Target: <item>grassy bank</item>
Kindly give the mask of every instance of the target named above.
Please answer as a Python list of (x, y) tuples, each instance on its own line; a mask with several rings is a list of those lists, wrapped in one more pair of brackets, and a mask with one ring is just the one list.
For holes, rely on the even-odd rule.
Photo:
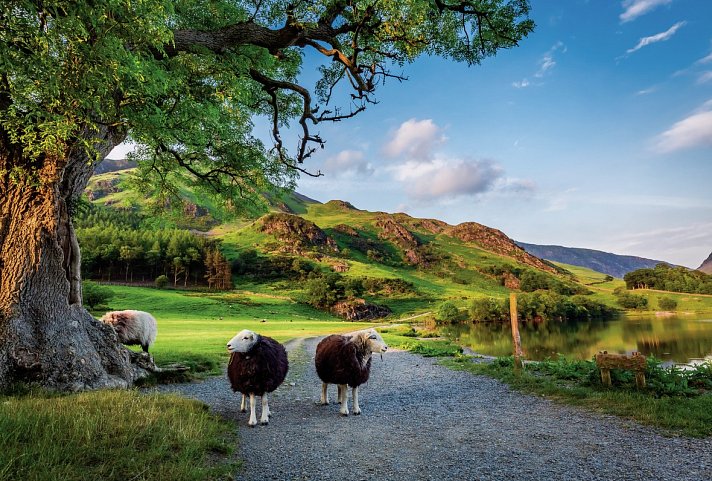
[(599, 412), (618, 416), (659, 428), (670, 434), (697, 437), (712, 436), (712, 364), (708, 363), (690, 371), (664, 368), (655, 360), (649, 360), (646, 376), (647, 388), (642, 391), (636, 390), (633, 373), (613, 370), (614, 388), (607, 389), (601, 385), (599, 372), (593, 361), (571, 361), (564, 359), (527, 364), (523, 371), (515, 372), (512, 357), (500, 357), (488, 363), (479, 358), (461, 355), (461, 348), (449, 341), (424, 337), (431, 334), (405, 326), (399, 326), (394, 328), (382, 330), (384, 339), (391, 346), (427, 356), (441, 357), (441, 363), (448, 368), (489, 376), (504, 382), (515, 389), (532, 394), (542, 395), (560, 402)]
[(162, 480), (181, 481), (231, 479), (237, 468), (237, 462), (231, 455), (236, 442), (236, 427), (207, 412), (202, 404), (173, 395), (149, 395), (131, 391), (102, 391), (63, 396), (27, 395), (0, 398), (0, 481), (95, 480), (117, 481)]

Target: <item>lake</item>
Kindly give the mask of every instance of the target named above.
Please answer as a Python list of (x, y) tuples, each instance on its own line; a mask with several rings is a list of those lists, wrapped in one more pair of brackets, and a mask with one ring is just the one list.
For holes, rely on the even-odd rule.
[[(520, 334), (525, 357), (531, 360), (542, 360), (548, 358), (555, 358), (560, 354), (572, 359), (590, 359), (602, 349), (612, 353), (627, 353), (638, 351), (647, 356), (652, 355), (664, 361), (676, 363), (687, 363), (706, 358), (712, 360), (712, 316), (701, 317), (683, 316), (660, 317), (652, 315), (644, 317), (623, 317), (614, 320), (577, 322), (569, 321), (520, 322)], [(478, 353), (496, 356), (512, 355), (511, 328), (509, 323), (469, 323), (440, 327), (441, 334)]]

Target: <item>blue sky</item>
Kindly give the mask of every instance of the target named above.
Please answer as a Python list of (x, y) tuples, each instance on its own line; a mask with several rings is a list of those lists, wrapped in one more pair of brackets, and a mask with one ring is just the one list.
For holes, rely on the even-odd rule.
[(306, 168), (326, 174), (319, 178), (301, 178), (297, 191), (321, 201), (344, 199), (363, 209), (407, 213), (414, 216), (437, 218), (454, 224), (472, 220), (501, 230), (514, 239), (532, 243), (582, 247), (663, 260), (695, 268), (712, 252), (712, 0), (532, 0), (532, 15), (538, 28), (515, 49), (505, 51), (475, 67), (426, 57), (402, 69), (409, 82), (389, 82), (377, 93), (380, 103), (351, 120), (315, 128), (327, 141), (326, 148), (309, 160)]

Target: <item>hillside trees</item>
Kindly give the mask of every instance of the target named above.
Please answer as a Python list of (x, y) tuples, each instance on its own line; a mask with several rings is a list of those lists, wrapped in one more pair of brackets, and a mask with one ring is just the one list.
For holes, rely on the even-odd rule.
[(688, 269), (684, 267), (674, 267), (661, 263), (654, 268), (650, 269), (640, 269), (630, 272), (624, 276), (627, 289), (653, 289), (677, 292), (682, 292), (704, 294), (712, 294), (712, 276), (699, 271)]
[[(23, 379), (61, 390), (129, 385), (134, 376), (126, 350), (119, 345), (111, 329), (97, 323), (81, 306), (80, 252), (72, 216), (95, 165), (127, 137), (139, 145), (137, 187), (169, 200), (179, 184), (210, 190), (235, 201), (276, 185), (288, 185), (323, 140), (312, 128), (321, 122), (345, 120), (375, 102), (376, 87), (388, 78), (402, 78), (391, 70), (425, 53), (474, 64), (504, 48), (513, 47), (533, 29), (527, 0), (322, 0), (289, 2), (281, 0), (97, 0), (90, 2), (6, 0), (0, 4), (0, 274), (0, 389)], [(297, 76), (306, 50), (324, 58), (314, 93), (299, 83)], [(273, 139), (269, 149), (252, 134), (253, 115), (268, 116)], [(291, 154), (285, 147), (282, 129), (291, 119), (299, 137)]]

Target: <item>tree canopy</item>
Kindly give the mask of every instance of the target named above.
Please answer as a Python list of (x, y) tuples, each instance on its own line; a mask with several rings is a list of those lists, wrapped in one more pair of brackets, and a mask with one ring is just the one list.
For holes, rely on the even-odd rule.
[[(0, 8), (0, 150), (11, 155), (0, 168), (11, 175), (28, 175), (46, 157), (63, 159), (72, 151), (83, 151), (92, 164), (128, 135), (139, 147), (141, 190), (170, 193), (179, 180), (228, 195), (247, 194), (274, 184), (287, 186), (303, 163), (324, 141), (314, 129), (319, 122), (344, 120), (376, 102), (376, 88), (388, 78), (402, 78), (399, 68), (422, 54), (437, 55), (474, 65), (503, 48), (513, 47), (533, 29), (527, 0), (322, 0), (318, 1), (248, 0), (95, 0), (86, 2), (6, 0)], [(324, 57), (319, 79), (313, 91), (299, 83), (300, 67), (308, 49)], [(266, 115), (272, 124), (272, 146), (266, 146), (253, 133), (253, 116)], [(281, 132), (291, 121), (299, 132), (298, 145), (286, 147)]]

